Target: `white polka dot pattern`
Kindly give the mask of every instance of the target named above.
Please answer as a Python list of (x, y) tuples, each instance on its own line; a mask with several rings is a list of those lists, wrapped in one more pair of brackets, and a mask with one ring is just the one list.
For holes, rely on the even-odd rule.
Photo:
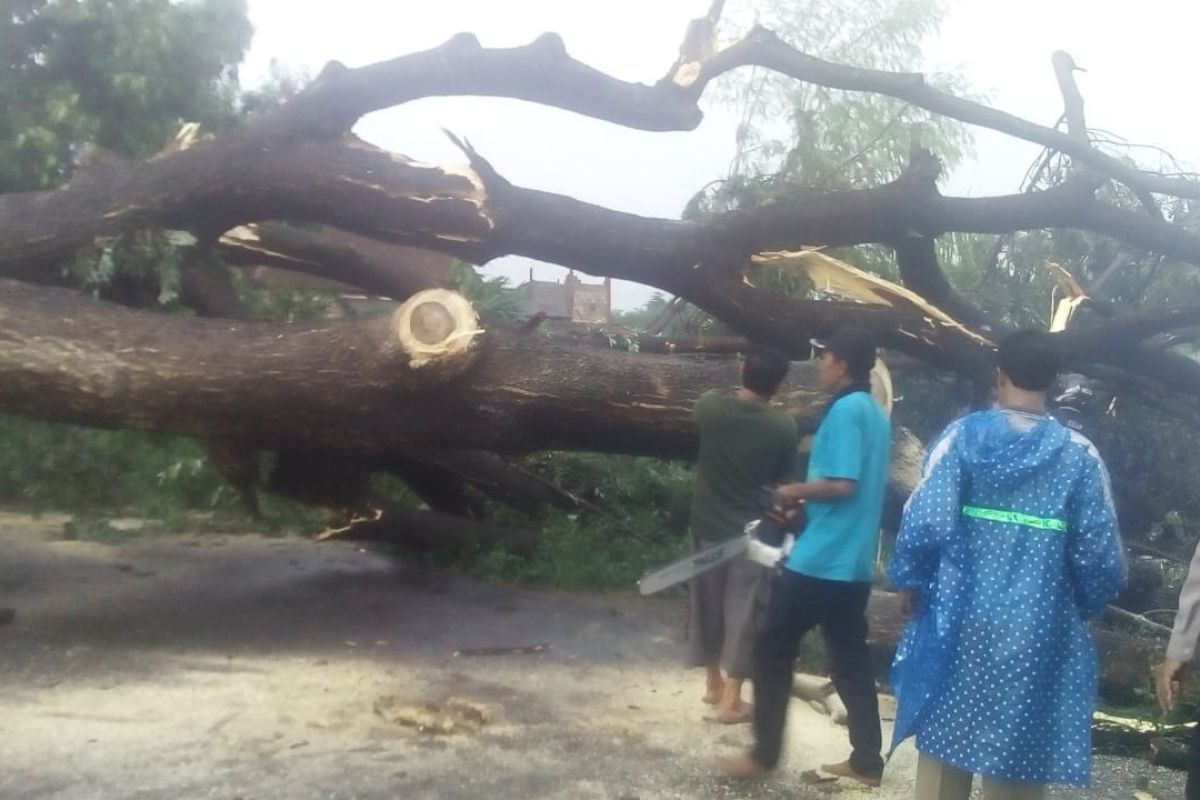
[[(1031, 782), (1086, 785), (1090, 772), (1090, 731), (1096, 688), (1096, 656), (1085, 622), (1116, 595), (1125, 578), (1125, 565), (1105, 468), (1091, 444), (1052, 419), (1002, 411), (976, 413), (954, 423), (932, 447), (923, 480), (908, 502), (889, 573), (894, 586), (918, 591), (919, 613), (906, 629), (893, 666), (892, 681), (899, 703), (893, 746), (915, 733), (918, 750), (959, 768), (994, 777)], [(1067, 522), (1066, 532), (962, 515), (964, 504)]]

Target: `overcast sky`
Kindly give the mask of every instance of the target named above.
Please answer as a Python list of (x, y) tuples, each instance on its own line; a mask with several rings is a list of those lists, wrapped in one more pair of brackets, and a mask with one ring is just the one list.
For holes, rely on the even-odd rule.
[[(1163, 146), (1191, 165), (1200, 164), (1200, 143), (1196, 142), (1195, 62), (1200, 3), (1193, 0), (1140, 0), (1136, 4), (1093, 0), (957, 0), (939, 36), (927, 47), (927, 69), (956, 69), (996, 107), (1051, 126), (1062, 110), (1049, 59), (1055, 49), (1065, 49), (1086, 72), (1077, 76), (1085, 99), (1089, 126), (1119, 133), (1129, 140)], [(272, 59), (314, 74), (331, 58), (353, 67), (436, 46), (460, 31), (473, 31), (485, 46), (519, 46), (548, 30), (561, 34), (572, 56), (624, 80), (653, 83), (672, 62), (687, 21), (706, 12), (710, 0), (361, 0), (250, 0), (250, 13), (257, 32), (242, 78), (250, 85), (262, 79)], [(700, 128), (686, 133), (640, 132), (519, 101), (478, 98), (436, 98), (367, 116), (357, 128), (358, 134), (380, 146), (429, 163), (459, 163), (463, 159), (440, 132), (443, 127), (469, 139), (510, 181), (527, 187), (558, 192), (628, 212), (674, 218), (697, 189), (725, 174), (734, 150), (735, 112), (709, 103)], [(976, 156), (950, 176), (947, 193), (979, 195), (1014, 191), (1039, 148), (974, 128)], [(613, 300), (618, 309), (640, 305), (652, 290), (618, 282)], [(527, 278), (532, 261), (512, 257), (489, 268), (518, 282)], [(547, 279), (562, 275), (558, 268), (536, 264), (536, 277)]]

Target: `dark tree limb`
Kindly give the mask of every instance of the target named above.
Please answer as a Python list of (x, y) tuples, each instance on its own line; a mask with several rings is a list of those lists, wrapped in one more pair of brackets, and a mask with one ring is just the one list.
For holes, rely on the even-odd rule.
[(180, 302), (201, 316), (234, 319), (248, 319), (252, 317), (250, 310), (239, 296), (227, 267), (215, 259), (203, 257), (204, 253), (184, 259), (180, 269)]
[[(1100, 360), (1105, 355), (1115, 350), (1132, 350), (1145, 340), (1165, 332), (1200, 324), (1200, 306), (1174, 306), (1135, 311), (1107, 318), (1098, 324), (1085, 328), (1065, 331), (1058, 335), (1060, 343), (1074, 360)], [(1200, 365), (1192, 362), (1199, 370)]]
[(486, 516), (482, 495), (453, 471), (444, 468), (426, 458), (419, 458), (417, 454), (401, 453), (389, 457), (384, 464), (388, 472), (402, 479), (430, 510), (460, 517), (476, 519)]
[(436, 288), (454, 288), (447, 257), (427, 251), (417, 250), (330, 228), (311, 229), (274, 223), (263, 223), (231, 229), (220, 238), (220, 252), (227, 261), (246, 266), (262, 265), (304, 274), (400, 301), (419, 291)]
[(537, 513), (548, 507), (577, 508), (580, 504), (562, 490), (528, 473), (501, 456), (487, 452), (463, 450), (423, 451), (413, 454), (423, 463), (439, 469), (462, 483), (511, 507), (529, 514)]
[[(1052, 63), (1058, 85), (1064, 101), (1064, 114), (1063, 118), (1066, 122), (1068, 134), (1079, 141), (1082, 145), (1094, 150), (1089, 130), (1086, 123), (1083, 97), (1074, 78), (1075, 71), (1083, 71), (1069, 54), (1060, 50), (1052, 54)], [(1149, 189), (1138, 185), (1131, 185), (1131, 189), (1149, 215), (1159, 220), (1163, 219), (1160, 207)], [(1095, 172), (1093, 167), (1090, 178), (1094, 180)]]
[(349, 130), (362, 115), (422, 98), (437, 96), (487, 96), (517, 99), (555, 107), (640, 130), (657, 131), (693, 130), (703, 117), (691, 94), (669, 83), (651, 86), (620, 81), (570, 57), (560, 36), (547, 32), (527, 46), (500, 49), (483, 48), (473, 34), (463, 33), (436, 48), (355, 69), (331, 61), (310, 87), (283, 107), (269, 124), (277, 129), (324, 137), (332, 137)]
[[(1200, 262), (1200, 237), (1136, 213), (1103, 207), (1084, 187), (1068, 184), (1043, 192), (983, 199), (949, 198), (915, 189), (904, 180), (867, 190), (818, 194), (749, 211), (732, 212), (701, 223), (650, 219), (590, 205), (567, 197), (512, 186), (475, 155), (471, 170), (456, 172), (414, 165), (367, 146), (303, 142), (278, 152), (254, 153), (257, 170), (228, 169), (229, 160), (240, 154), (221, 150), (218, 140), (127, 171), (102, 186), (82, 182), (48, 195), (0, 196), (0, 267), (19, 272), (64, 256), (85, 236), (112, 227), (169, 224), (185, 219), (221, 228), (256, 218), (331, 219), (362, 234), (457, 255), (479, 264), (503, 254), (521, 254), (599, 274), (642, 281), (682, 296), (757, 339), (790, 348), (852, 320), (875, 331), (885, 345), (958, 368), (980, 356), (975, 340), (893, 309), (789, 299), (748, 287), (740, 277), (751, 253), (815, 243), (834, 245), (897, 241), (914, 233), (932, 237), (948, 230), (991, 232), (1059, 225), (1116, 233), (1145, 247)], [(154, 204), (135, 198), (158, 197)]]

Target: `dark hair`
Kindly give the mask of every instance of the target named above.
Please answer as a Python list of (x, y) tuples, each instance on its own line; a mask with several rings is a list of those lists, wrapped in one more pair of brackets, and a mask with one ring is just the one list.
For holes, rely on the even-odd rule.
[(756, 348), (744, 354), (742, 369), (742, 386), (762, 396), (767, 397), (773, 396), (788, 373), (789, 363), (786, 357), (774, 350)]
[(1028, 391), (1048, 391), (1057, 377), (1060, 359), (1058, 349), (1052, 335), (1038, 330), (1022, 330), (1008, 336), (1001, 342), (997, 357), (997, 366), (1017, 388)]
[(813, 340), (813, 345), (819, 349), (826, 349), (846, 364), (849, 377), (856, 382), (867, 382), (876, 362), (876, 343), (870, 332), (860, 326), (852, 325), (843, 325), (829, 338), (821, 340)]

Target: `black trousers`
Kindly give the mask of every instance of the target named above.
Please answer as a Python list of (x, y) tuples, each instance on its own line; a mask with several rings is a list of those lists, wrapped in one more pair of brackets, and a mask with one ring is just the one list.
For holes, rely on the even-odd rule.
[(852, 767), (862, 775), (879, 776), (883, 771), (882, 740), (877, 697), (868, 647), (866, 609), (871, 587), (869, 582), (830, 581), (806, 576), (784, 569), (774, 580), (767, 612), (754, 647), (754, 758), (762, 765), (772, 769), (779, 763), (797, 653), (801, 640), (813, 627), (820, 626), (830, 653), (833, 683), (847, 709)]

